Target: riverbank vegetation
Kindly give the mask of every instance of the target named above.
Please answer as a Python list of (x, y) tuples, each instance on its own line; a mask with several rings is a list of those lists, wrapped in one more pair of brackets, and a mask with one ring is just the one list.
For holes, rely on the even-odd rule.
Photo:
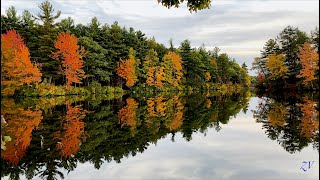
[(124, 93), (124, 90), (133, 91), (155, 92), (168, 91), (214, 91), (218, 90), (246, 88), (250, 86), (250, 80), (245, 63), (241, 66), (233, 59), (224, 53), (220, 54), (217, 47), (212, 50), (206, 50), (205, 45), (198, 48), (192, 48), (189, 40), (184, 40), (179, 47), (174, 47), (172, 38), (169, 49), (160, 43), (156, 42), (155, 38), (147, 38), (142, 31), (131, 28), (121, 27), (116, 21), (111, 25), (100, 23), (97, 18), (93, 17), (90, 23), (86, 25), (74, 23), (73, 19), (69, 17), (56, 23), (61, 14), (60, 10), (56, 12), (49, 2), (45, 1), (39, 5), (40, 11), (36, 16), (26, 10), (19, 16), (14, 7), (8, 8), (5, 14), (1, 16), (1, 63), (2, 67), (1, 94), (5, 96), (17, 95), (22, 96), (47, 96), (95, 93), (108, 93), (115, 92)]
[(286, 90), (301, 91), (315, 91), (319, 90), (319, 84), (317, 83), (319, 79), (319, 29), (317, 28), (309, 34), (291, 26), (287, 26), (275, 39), (269, 39), (265, 44), (260, 57), (256, 57), (252, 65), (253, 69), (258, 71), (256, 86), (258, 90), (265, 91), (274, 91), (286, 89)]

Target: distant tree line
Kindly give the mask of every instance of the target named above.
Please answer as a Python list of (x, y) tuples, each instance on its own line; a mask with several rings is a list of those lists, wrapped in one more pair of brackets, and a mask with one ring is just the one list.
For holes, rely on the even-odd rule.
[[(60, 11), (56, 12), (48, 0), (39, 5), (40, 11), (36, 16), (26, 10), (19, 16), (14, 7), (7, 8), (5, 15), (1, 15), (1, 30), (2, 36), (1, 45), (1, 64), (8, 68), (3, 71), (2, 81), (7, 83), (6, 90), (9, 94), (23, 86), (31, 86), (44, 82), (55, 85), (59, 85), (84, 87), (93, 83), (105, 86), (122, 86), (125, 84), (128, 89), (134, 87), (148, 87), (155, 89), (172, 88), (183, 89), (187, 87), (203, 87), (215, 84), (240, 84), (244, 86), (251, 86), (246, 64), (239, 65), (225, 53), (219, 54), (220, 49), (216, 47), (212, 50), (208, 50), (203, 46), (193, 49), (189, 40), (184, 40), (176, 49), (171, 38), (169, 49), (162, 44), (156, 42), (154, 38), (148, 38), (140, 30), (136, 31), (132, 28), (120, 27), (117, 21), (111, 25), (101, 24), (95, 16), (88, 25), (75, 24), (73, 19), (69, 17), (58, 22), (55, 21), (62, 15)], [(10, 69), (16, 69), (19, 59), (24, 59), (30, 69), (36, 68), (27, 75), (34, 80), (25, 80), (26, 76), (21, 72), (19, 78), (10, 74)], [(20, 66), (20, 71), (27, 71), (26, 67)], [(25, 53), (20, 52), (23, 45)], [(20, 40), (20, 45), (14, 42)], [(13, 47), (19, 51), (12, 51)]]
[(313, 90), (319, 89), (318, 81), (319, 79), (319, 29), (317, 28), (308, 34), (294, 27), (288, 26), (274, 39), (269, 39), (265, 44), (261, 53), (260, 57), (256, 57), (252, 65), (253, 69), (258, 70), (257, 82), (256, 86), (260, 89), (277, 89), (281, 88), (288, 89)]

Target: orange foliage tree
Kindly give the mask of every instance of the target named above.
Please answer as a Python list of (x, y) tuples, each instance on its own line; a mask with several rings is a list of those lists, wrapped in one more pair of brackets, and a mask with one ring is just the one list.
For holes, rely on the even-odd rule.
[(82, 58), (84, 54), (85, 50), (84, 49), (79, 47), (78, 43), (78, 39), (72, 34), (70, 34), (67, 32), (63, 33), (60, 33), (57, 37), (57, 39), (54, 45), (57, 50), (58, 48), (58, 51), (53, 53), (55, 59), (61, 59), (62, 63), (62, 70), (66, 78), (66, 87), (68, 87), (73, 83), (81, 83), (81, 80), (85, 77), (85, 73), (83, 69), (83, 62)]
[(39, 70), (36, 64), (31, 63), (29, 51), (25, 44), (24, 45), (23, 38), (14, 30), (10, 30), (1, 35), (1, 53), (2, 57), (1, 58), (1, 84), (6, 85), (4, 92), (6, 94), (13, 94), (16, 88), (21, 86), (25, 84), (29, 85), (32, 83), (40, 83), (42, 75)]
[(129, 54), (129, 58), (126, 60), (121, 60), (116, 70), (118, 75), (124, 79), (126, 80), (126, 86), (128, 87), (132, 87), (137, 81), (138, 80), (136, 70), (137, 63), (134, 56), (134, 50), (131, 48), (130, 47)]
[(73, 108), (69, 102), (66, 102), (67, 110), (66, 116), (65, 117), (65, 121), (63, 124), (64, 128), (64, 132), (62, 133), (55, 133), (55, 138), (61, 141), (57, 143), (57, 149), (62, 151), (59, 153), (64, 157), (68, 157), (76, 153), (80, 150), (80, 146), (81, 142), (84, 137), (84, 122), (80, 121), (86, 116), (84, 111), (81, 107), (77, 106)]
[(300, 127), (301, 129), (301, 135), (302, 135), (307, 138), (312, 138), (315, 133), (315, 132), (319, 130), (319, 111), (316, 110), (314, 106), (317, 103), (305, 98), (304, 99), (304, 103), (299, 105), (303, 114), (301, 121)]
[(1, 113), (7, 121), (7, 125), (5, 130), (5, 134), (9, 135), (12, 139), (12, 140), (6, 143), (6, 150), (1, 153), (1, 157), (13, 165), (17, 165), (22, 157), (24, 156), (26, 151), (30, 144), (31, 140), (32, 132), (40, 123), (43, 118), (41, 110), (37, 110), (25, 109), (16, 105), (13, 100), (6, 99), (2, 105)]
[(301, 47), (299, 49), (299, 53), (298, 57), (299, 57), (302, 68), (298, 76), (304, 78), (303, 82), (306, 86), (310, 81), (312, 86), (313, 86), (312, 81), (316, 79), (314, 75), (315, 75), (316, 70), (319, 70), (319, 64), (318, 66), (319, 58), (318, 54), (316, 51), (311, 45), (310, 43), (306, 43)]

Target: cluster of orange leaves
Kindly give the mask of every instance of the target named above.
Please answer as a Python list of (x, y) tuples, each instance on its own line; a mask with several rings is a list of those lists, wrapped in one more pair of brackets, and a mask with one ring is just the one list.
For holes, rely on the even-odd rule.
[(136, 65), (135, 58), (133, 54), (134, 54), (134, 52), (132, 48), (130, 48), (129, 57), (129, 58), (125, 60), (121, 60), (116, 70), (118, 75), (124, 79), (126, 80), (126, 86), (128, 87), (132, 87), (137, 81), (138, 80), (136, 72)]
[(82, 58), (84, 54), (85, 50), (84, 49), (79, 47), (78, 43), (78, 39), (73, 34), (69, 34), (68, 32), (64, 33), (60, 33), (57, 37), (57, 40), (54, 45), (57, 50), (58, 48), (58, 52), (53, 53), (55, 59), (62, 59), (62, 65), (64, 74), (66, 77), (66, 87), (68, 87), (73, 83), (81, 83), (81, 79), (85, 77), (85, 73), (82, 68), (83, 66), (83, 62)]
[(302, 68), (298, 76), (304, 78), (303, 83), (306, 84), (311, 81), (316, 79), (315, 76), (314, 77), (316, 71), (319, 70), (319, 64), (318, 66), (319, 59), (319, 55), (311, 45), (310, 43), (306, 43), (301, 47), (299, 49), (299, 53), (298, 57), (299, 57)]
[(32, 132), (40, 123), (43, 118), (41, 110), (32, 110), (28, 109), (26, 110), (20, 107), (16, 107), (16, 106), (13, 100), (6, 100), (3, 105), (3, 108), (1, 109), (1, 113), (5, 118), (7, 122), (6, 130), (6, 134), (7, 134), (13, 139), (6, 144), (6, 150), (3, 152), (1, 152), (1, 157), (13, 165), (17, 165), (22, 157), (24, 156), (26, 151), (30, 144), (31, 140)]
[(317, 103), (305, 98), (304, 99), (304, 103), (299, 105), (303, 114), (301, 121), (300, 127), (301, 129), (301, 133), (304, 137), (308, 138), (312, 138), (314, 134), (319, 128), (319, 119), (318, 121), (319, 115), (319, 111), (316, 110), (314, 106)]
[(62, 151), (60, 153), (62, 157), (68, 157), (76, 153), (80, 150), (80, 145), (83, 138), (84, 132), (84, 122), (80, 121), (85, 117), (85, 112), (80, 106), (72, 107), (70, 103), (66, 103), (67, 108), (67, 112), (65, 118), (65, 122), (63, 123), (64, 129), (63, 135), (61, 137), (59, 132), (55, 134), (55, 138), (59, 139), (60, 141), (57, 145), (57, 149)]
[(149, 85), (155, 85), (157, 87), (163, 87), (163, 83), (165, 80), (164, 74), (164, 70), (165, 68), (161, 66), (162, 67), (158, 66), (153, 66), (148, 68), (147, 77), (146, 83)]
[(32, 83), (40, 83), (42, 74), (36, 65), (31, 63), (29, 50), (25, 44), (24, 45), (23, 38), (14, 30), (10, 30), (1, 35), (1, 55), (2, 53), (1, 62), (1, 74), (2, 72), (1, 84), (8, 86), (4, 91), (5, 94), (13, 94), (16, 87), (22, 86), (24, 84), (30, 85)]

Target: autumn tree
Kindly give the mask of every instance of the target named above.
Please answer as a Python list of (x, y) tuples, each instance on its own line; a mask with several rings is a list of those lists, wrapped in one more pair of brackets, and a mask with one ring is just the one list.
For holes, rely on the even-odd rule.
[(57, 60), (61, 60), (62, 64), (62, 70), (66, 78), (66, 87), (68, 87), (73, 83), (81, 83), (81, 80), (85, 77), (85, 73), (83, 69), (83, 62), (82, 58), (84, 53), (84, 49), (79, 47), (77, 38), (72, 34), (71, 34), (67, 32), (65, 33), (60, 33), (57, 38), (57, 40), (55, 43), (55, 47), (58, 51), (53, 53), (55, 59)]
[(29, 51), (23, 41), (22, 37), (14, 30), (10, 30), (6, 33), (1, 35), (1, 67), (2, 65), (1, 72), (2, 76), (1, 79), (1, 84), (6, 85), (5, 91), (4, 89), (5, 94), (13, 94), (16, 88), (20, 87), (25, 84), (30, 85), (33, 83), (39, 83), (41, 80), (41, 74), (37, 66), (37, 65), (31, 63)]
[(134, 55), (134, 51), (133, 48), (130, 48), (129, 56), (128, 59), (124, 60), (121, 60), (119, 64), (118, 62), (118, 66), (116, 70), (117, 70), (117, 74), (121, 77), (126, 80), (126, 86), (128, 87), (132, 87), (137, 81), (138, 80), (137, 76), (136, 67), (137, 65), (136, 60)]
[(182, 75), (183, 77), (182, 68), (182, 61), (181, 57), (177, 54), (173, 52), (168, 52), (163, 58), (163, 63), (165, 74), (166, 81), (171, 85), (176, 86), (177, 86), (181, 83)]
[(267, 57), (268, 59), (266, 63), (266, 66), (270, 72), (270, 76), (268, 78), (272, 80), (281, 79), (287, 78), (288, 68), (285, 64), (285, 57), (281, 54), (272, 54)]
[(315, 49), (309, 43), (305, 43), (302, 47), (299, 48), (299, 53), (298, 57), (299, 57), (302, 68), (299, 73), (298, 77), (304, 78), (302, 82), (306, 85), (310, 83), (313, 89), (313, 85), (312, 81), (315, 80), (316, 80), (315, 74), (318, 69), (319, 71), (319, 66), (318, 64), (319, 60), (319, 56)]

